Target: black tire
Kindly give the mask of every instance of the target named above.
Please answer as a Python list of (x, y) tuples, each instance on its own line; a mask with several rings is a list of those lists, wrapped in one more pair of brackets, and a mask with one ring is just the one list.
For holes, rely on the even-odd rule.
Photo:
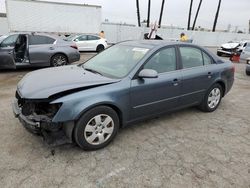
[[(215, 84), (211, 87), (210, 88), (205, 95), (205, 96), (202, 102), (199, 107), (199, 109), (205, 112), (211, 112), (215, 111), (218, 107), (221, 101), (222, 96), (223, 94), (223, 90), (220, 84)], [(212, 96), (212, 91), (219, 91), (219, 97), (217, 97), (218, 101), (216, 100), (215, 96)], [(209, 104), (209, 97), (214, 97), (215, 101), (215, 102), (213, 103), (217, 105), (212, 105), (211, 100)]]
[(52, 64), (50, 65), (54, 67), (66, 65), (68, 64), (68, 60), (67, 57), (63, 54), (55, 54), (51, 59), (50, 64)]
[[(82, 149), (87, 150), (95, 150), (100, 149), (106, 146), (113, 140), (117, 133), (119, 128), (119, 119), (117, 114), (112, 108), (105, 106), (100, 106), (92, 109), (83, 114), (79, 120), (77, 122), (74, 131), (74, 137), (76, 142)], [(105, 120), (109, 117), (110, 119), (111, 117), (111, 122), (104, 126)], [(97, 117), (100, 116), (101, 123), (99, 124), (97, 123), (95, 118)], [(110, 131), (112, 128), (112, 133), (108, 134), (107, 132), (106, 134), (107, 127)], [(86, 130), (86, 126), (91, 127), (91, 131)], [(102, 136), (104, 140), (103, 143), (99, 143)], [(103, 119), (104, 116), (106, 119)], [(110, 120), (109, 118), (107, 122)], [(89, 141), (92, 140), (94, 141)]]
[(247, 71), (246, 69), (246, 75), (250, 76), (250, 71)]
[(99, 44), (96, 49), (97, 52), (100, 52), (104, 50), (105, 49), (103, 45), (101, 44)]

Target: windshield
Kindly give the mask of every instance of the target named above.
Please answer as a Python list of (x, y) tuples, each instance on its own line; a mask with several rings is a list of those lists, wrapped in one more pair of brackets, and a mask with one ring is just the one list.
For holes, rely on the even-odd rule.
[(93, 71), (91, 72), (97, 72), (103, 75), (108, 77), (121, 78), (127, 75), (132, 69), (145, 55), (149, 49), (130, 46), (122, 45), (116, 45), (107, 49), (101, 53), (95, 56), (83, 65), (84, 69), (91, 70)]

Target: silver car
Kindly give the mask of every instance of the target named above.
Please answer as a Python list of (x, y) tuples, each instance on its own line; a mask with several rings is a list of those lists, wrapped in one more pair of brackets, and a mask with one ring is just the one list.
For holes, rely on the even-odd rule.
[(246, 66), (246, 74), (249, 75), (250, 75), (250, 45), (246, 47), (242, 52), (240, 56), (240, 62), (248, 64)]
[(25, 67), (30, 66), (35, 67), (58, 66), (69, 64), (76, 61), (80, 60), (80, 54), (76, 45), (72, 42), (68, 42), (56, 37), (44, 34), (13, 34), (8, 36), (8, 37), (1, 41), (0, 46), (0, 69), (14, 69), (18, 67)]

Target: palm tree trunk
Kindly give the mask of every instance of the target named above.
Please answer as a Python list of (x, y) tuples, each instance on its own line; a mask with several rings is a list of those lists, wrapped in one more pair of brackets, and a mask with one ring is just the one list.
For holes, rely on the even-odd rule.
[(219, 0), (219, 1), (216, 14), (215, 17), (212, 31), (215, 32), (216, 27), (217, 23), (217, 21), (219, 14), (221, 2), (221, 0)]
[(200, 0), (200, 3), (199, 3), (197, 11), (195, 17), (192, 28), (192, 30), (194, 30), (196, 22), (199, 12), (202, 2), (202, 0)]
[(193, 0), (191, 0), (190, 3), (189, 13), (188, 22), (187, 30), (191, 29), (190, 28), (190, 24), (191, 16), (192, 8)]
[(162, 17), (163, 13), (165, 0), (162, 0), (161, 10), (160, 15), (158, 26), (160, 29), (161, 25)]
[(148, 9), (147, 22), (147, 27), (149, 27), (150, 21), (150, 12), (151, 4), (151, 0), (148, 0)]
[(139, 0), (136, 0), (137, 16), (138, 20), (138, 26), (141, 27), (140, 16), (139, 2)]

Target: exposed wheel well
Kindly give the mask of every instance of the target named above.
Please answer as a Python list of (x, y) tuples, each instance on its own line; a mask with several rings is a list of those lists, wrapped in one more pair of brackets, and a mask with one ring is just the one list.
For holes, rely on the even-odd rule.
[(106, 106), (112, 108), (117, 114), (119, 118), (120, 126), (121, 128), (123, 123), (122, 113), (120, 109), (116, 106), (111, 104), (99, 104), (95, 106), (92, 106), (84, 111), (84, 113), (83, 111), (77, 119), (78, 120), (83, 114), (92, 109), (100, 106)]
[(221, 86), (223, 91), (221, 92), (223, 92), (222, 97), (224, 97), (225, 93), (225, 88), (226, 90), (225, 86), (226, 87), (224, 82), (222, 81), (219, 81), (215, 83), (221, 84), (219, 85)]

